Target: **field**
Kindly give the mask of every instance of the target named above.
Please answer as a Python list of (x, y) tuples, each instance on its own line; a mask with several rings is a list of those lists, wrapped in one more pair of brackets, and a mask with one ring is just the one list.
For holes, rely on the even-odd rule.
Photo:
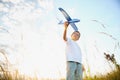
[[(0, 80), (66, 80), (64, 78), (58, 79), (49, 79), (51, 78), (47, 79), (43, 78), (45, 79), (41, 78), (42, 79), (35, 77), (30, 77), (23, 75), (19, 75), (19, 73), (17, 73), (17, 70), (14, 74), (10, 74), (10, 72), (2, 72), (2, 74), (0, 76)], [(109, 73), (108, 73), (105, 75), (97, 75), (93, 77), (89, 76), (84, 78), (83, 80), (120, 80), (120, 69), (118, 69), (113, 71)]]
[(88, 77), (83, 80), (120, 80), (120, 70), (115, 70), (117, 71), (114, 71), (105, 75), (99, 75), (92, 77)]

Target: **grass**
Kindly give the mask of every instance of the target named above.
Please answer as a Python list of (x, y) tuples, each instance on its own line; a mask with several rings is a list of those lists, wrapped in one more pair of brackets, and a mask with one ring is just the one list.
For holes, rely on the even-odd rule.
[[(93, 77), (90, 76), (83, 79), (84, 80), (120, 80), (120, 69), (116, 69), (118, 70), (115, 70), (105, 75), (97, 75)], [(18, 73), (12, 74), (9, 73), (9, 75), (7, 72), (5, 76), (5, 72), (3, 76), (2, 73), (0, 76), (0, 80), (58, 80), (56, 79), (43, 79), (33, 78), (23, 75), (19, 75)], [(58, 79), (61, 80), (65, 80), (63, 77), (62, 79)]]
[(86, 80), (120, 80), (120, 69), (116, 69), (118, 70), (115, 70), (105, 75), (99, 75), (92, 77), (87, 77), (83, 79)]

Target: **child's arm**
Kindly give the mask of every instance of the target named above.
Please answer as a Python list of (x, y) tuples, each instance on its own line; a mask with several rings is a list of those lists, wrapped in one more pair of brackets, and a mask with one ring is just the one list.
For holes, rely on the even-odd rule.
[(67, 41), (67, 30), (69, 23), (67, 22), (64, 23), (64, 27), (63, 40), (66, 41)]

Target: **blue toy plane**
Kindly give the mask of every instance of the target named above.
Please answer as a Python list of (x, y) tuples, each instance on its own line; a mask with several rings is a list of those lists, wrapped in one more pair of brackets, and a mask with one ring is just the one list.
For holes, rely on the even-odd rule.
[[(78, 19), (71, 19), (71, 18), (64, 9), (60, 8), (58, 8), (62, 13), (66, 19), (75, 31), (78, 31), (78, 29), (76, 25), (73, 23), (80, 22), (80, 20)], [(62, 20), (61, 22), (60, 20), (59, 24), (63, 24)]]

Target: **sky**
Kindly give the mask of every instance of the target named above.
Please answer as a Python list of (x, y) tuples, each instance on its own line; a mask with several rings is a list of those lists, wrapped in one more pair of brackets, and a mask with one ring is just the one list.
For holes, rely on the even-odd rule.
[[(103, 74), (109, 72), (109, 71), (114, 68), (112, 64), (105, 59), (104, 52), (111, 54), (114, 54), (117, 61), (120, 65), (120, 32), (120, 22), (119, 24), (120, 18), (120, 4), (119, 0), (91, 0), (93, 1), (85, 0), (69, 0), (69, 2), (66, 0), (1, 0), (0, 3), (0, 48), (5, 50), (7, 54), (8, 59), (10, 63), (14, 65), (14, 69), (18, 69), (19, 70), (21, 74), (27, 74), (25, 75), (35, 76), (36, 73), (38, 77), (56, 78), (65, 77), (66, 73), (66, 68), (65, 49), (65, 44), (62, 38), (63, 32), (63, 25), (59, 25), (59, 20), (61, 20), (66, 21), (64, 17), (60, 11), (57, 9), (60, 7), (64, 9), (71, 17), (73, 19), (80, 19), (80, 22), (76, 24), (78, 28), (81, 33), (81, 37), (78, 43), (80, 46), (82, 50), (83, 59), (82, 63), (83, 63), (86, 69), (86, 74), (94, 75), (99, 74)], [(73, 29), (69, 25), (68, 32), (68, 36), (70, 36), (73, 31)], [(0, 60), (4, 61), (4, 57), (0, 57)], [(111, 67), (110, 65), (112, 65), (112, 68)], [(90, 67), (90, 72), (89, 70)]]

